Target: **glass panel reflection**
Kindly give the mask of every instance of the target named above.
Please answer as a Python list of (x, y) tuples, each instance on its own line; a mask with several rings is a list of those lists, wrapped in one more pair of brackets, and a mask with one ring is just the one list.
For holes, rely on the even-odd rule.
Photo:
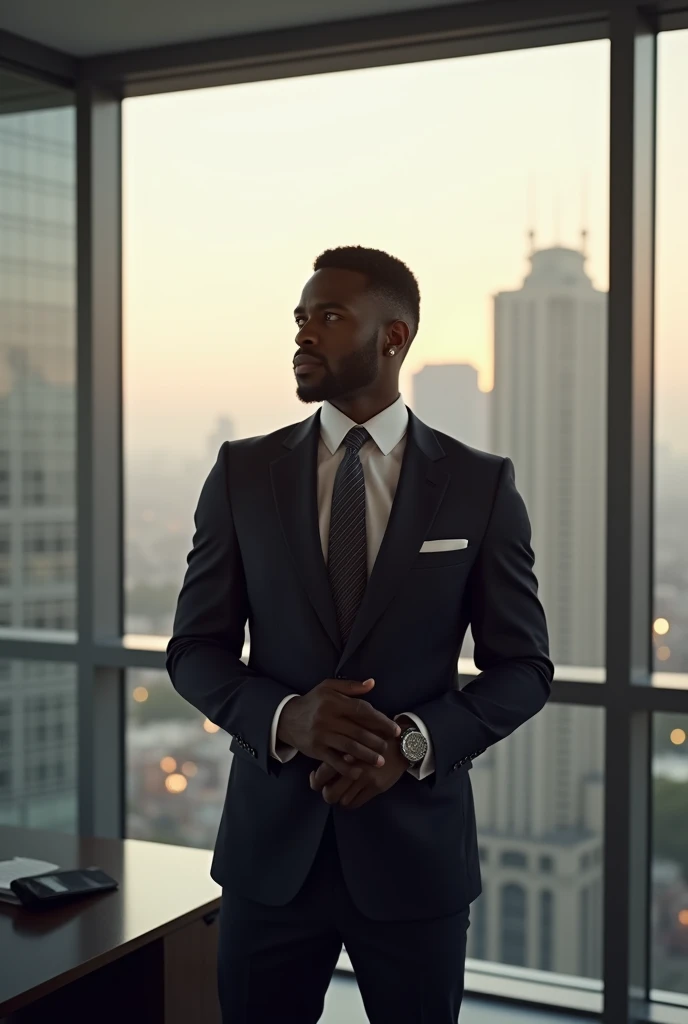
[(77, 780), (76, 669), (71, 664), (0, 659), (0, 825), (6, 825), (74, 832), (77, 826)]
[(221, 814), (233, 755), (229, 752), (230, 737), (203, 716), (176, 693), (166, 673), (150, 670), (130, 670), (126, 677), (127, 732), (126, 737), (127, 795), (127, 832), (128, 837), (213, 849)]
[(652, 983), (655, 989), (688, 995), (688, 715), (656, 714), (654, 718), (653, 785), (652, 942)]
[(688, 348), (685, 343), (688, 321), (685, 299), (685, 240), (688, 229), (688, 147), (685, 128), (688, 103), (688, 30), (661, 34), (658, 43), (656, 336), (655, 361), (655, 553), (654, 611), (652, 630), (656, 686), (688, 688), (688, 532), (684, 526), (688, 517), (688, 415), (685, 398), (688, 384)]
[(0, 628), (72, 631), (76, 626), (75, 499), (75, 234), (76, 212), (75, 169), (75, 112), (70, 94), (0, 69)]

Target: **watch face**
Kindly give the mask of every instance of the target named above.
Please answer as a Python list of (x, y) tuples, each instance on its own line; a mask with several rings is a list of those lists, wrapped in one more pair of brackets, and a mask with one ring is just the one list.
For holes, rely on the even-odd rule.
[(412, 762), (420, 761), (424, 758), (427, 751), (427, 742), (422, 733), (418, 730), (414, 730), (405, 736), (402, 749), (405, 757)]

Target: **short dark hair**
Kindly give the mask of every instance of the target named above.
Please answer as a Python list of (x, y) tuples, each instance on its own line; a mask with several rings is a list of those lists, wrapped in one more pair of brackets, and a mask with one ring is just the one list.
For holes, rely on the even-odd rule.
[(315, 261), (313, 267), (315, 271), (322, 269), (338, 269), (359, 272), (368, 278), (370, 289), (380, 295), (388, 301), (395, 315), (402, 319), (410, 318), (411, 338), (415, 336), (419, 326), (420, 310), (420, 295), (418, 283), (414, 275), (407, 265), (399, 259), (383, 251), (361, 246), (345, 246), (324, 251)]

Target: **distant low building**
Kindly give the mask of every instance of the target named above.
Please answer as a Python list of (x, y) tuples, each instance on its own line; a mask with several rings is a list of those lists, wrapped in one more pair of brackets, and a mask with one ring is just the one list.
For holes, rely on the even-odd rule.
[(212, 459), (215, 459), (220, 448), (224, 441), (233, 440), (235, 436), (235, 429), (233, 420), (227, 416), (218, 416), (215, 427), (207, 439), (207, 452)]
[(478, 388), (478, 372), (475, 367), (467, 363), (428, 364), (413, 376), (412, 408), (419, 417), (430, 426), (471, 446), (483, 450), (487, 449), (489, 444), (488, 415), (489, 396)]

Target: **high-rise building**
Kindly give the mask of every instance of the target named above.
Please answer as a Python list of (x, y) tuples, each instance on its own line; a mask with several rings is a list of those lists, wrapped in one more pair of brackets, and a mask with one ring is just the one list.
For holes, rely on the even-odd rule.
[(475, 367), (466, 363), (429, 364), (413, 375), (412, 407), (418, 416), (432, 427), (473, 447), (485, 450), (489, 443), (488, 418), (488, 404), (489, 396), (478, 388), (478, 373)]
[(492, 451), (510, 456), (514, 462), (517, 484), (527, 504), (532, 525), (540, 592), (547, 614), (553, 660), (561, 665), (602, 666), (604, 657), (605, 591), (606, 350), (606, 293), (595, 289), (584, 268), (585, 258), (583, 252), (557, 247), (532, 253), (531, 270), (520, 289), (495, 295), (494, 382), (491, 405)]
[[(553, 660), (560, 665), (599, 666), (603, 664), (604, 610), (604, 531), (606, 349), (606, 294), (595, 289), (585, 272), (583, 253), (559, 247), (532, 253), (531, 271), (518, 291), (499, 293), (495, 299), (494, 390), (492, 394), (492, 451), (511, 457), (531, 519), (540, 593), (547, 614)], [(477, 759), (472, 771), (485, 893), (475, 905), (468, 955), (572, 975), (601, 976), (601, 918), (604, 716), (594, 709), (552, 704), (512, 736)]]
[[(40, 89), (17, 78), (7, 102), (0, 109), (0, 267), (0, 582), (0, 629), (72, 630), (76, 628), (75, 348), (75, 254), (76, 218), (74, 109), (68, 106), (39, 109), (41, 96), (24, 97), (25, 90)], [(0, 823), (66, 829), (76, 825), (76, 680), (73, 666), (45, 662), (0, 660)]]

